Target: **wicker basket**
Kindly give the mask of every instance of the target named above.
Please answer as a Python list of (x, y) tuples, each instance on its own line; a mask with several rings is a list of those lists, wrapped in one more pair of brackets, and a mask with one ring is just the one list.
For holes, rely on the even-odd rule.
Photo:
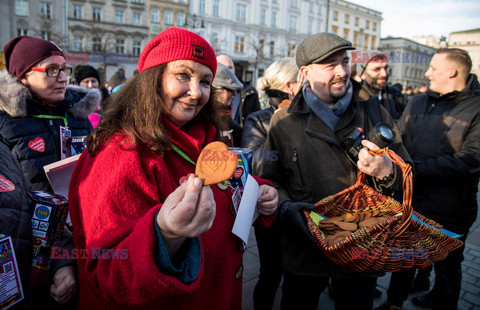
[[(364, 183), (365, 175), (359, 171), (356, 184), (336, 194), (327, 197), (315, 204), (316, 208), (312, 211), (328, 217), (340, 216), (348, 212), (378, 210), (390, 216), (388, 219), (369, 228), (361, 228), (345, 239), (330, 246), (324, 241), (324, 236), (310, 215), (310, 211), (303, 211), (308, 223), (308, 227), (317, 244), (331, 261), (352, 271), (359, 272), (366, 271), (373, 272), (381, 270), (391, 272), (412, 268), (424, 268), (437, 261), (445, 259), (450, 252), (462, 246), (462, 242), (451, 237), (440, 231), (441, 225), (417, 213), (412, 211), (412, 174), (411, 167), (392, 151), (387, 149), (369, 152), (374, 155), (387, 155), (393, 162), (402, 168), (403, 176), (403, 205), (394, 199), (378, 192)], [(416, 215), (419, 219), (432, 227), (430, 227), (412, 219), (412, 213)]]

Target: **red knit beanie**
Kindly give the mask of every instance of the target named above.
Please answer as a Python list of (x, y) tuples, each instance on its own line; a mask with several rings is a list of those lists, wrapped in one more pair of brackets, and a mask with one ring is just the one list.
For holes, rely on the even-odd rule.
[(138, 64), (139, 73), (149, 68), (162, 64), (178, 60), (192, 60), (207, 66), (212, 70), (214, 77), (216, 72), (217, 64), (215, 52), (207, 41), (197, 34), (181, 28), (170, 28), (160, 33), (147, 44), (141, 53)]
[(3, 48), (5, 60), (6, 68), (11, 75), (21, 78), (35, 65), (42, 60), (55, 55), (65, 57), (62, 51), (58, 46), (51, 42), (37, 37), (25, 36), (19, 36), (10, 40)]

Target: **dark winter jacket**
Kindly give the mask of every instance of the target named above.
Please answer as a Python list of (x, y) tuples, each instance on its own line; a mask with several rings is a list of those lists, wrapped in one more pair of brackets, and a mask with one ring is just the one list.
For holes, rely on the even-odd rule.
[(441, 96), (431, 91), (424, 94), (413, 97), (398, 124), (404, 143), (415, 165), (415, 173), (413, 191), (413, 208), (420, 213), (442, 224), (448, 229), (453, 230), (458, 233), (465, 233), (476, 219), (477, 211), (476, 193), (480, 174), (480, 85), (475, 75), (470, 75), (466, 87), (461, 91), (455, 91)]
[(6, 145), (0, 142), (0, 234), (11, 237), (19, 269), (25, 300), (12, 309), (31, 309), (30, 271), (32, 262), (32, 254), (33, 250), (32, 239), (32, 226), (31, 219), (34, 207), (27, 192), (31, 190), (31, 185), (25, 177), (19, 164)]
[[(339, 121), (334, 131), (312, 112), (305, 101), (302, 92), (298, 92), (290, 106), (275, 113), (271, 120), (269, 131), (263, 150), (265, 152), (278, 151), (278, 160), (262, 161), (259, 171), (261, 177), (271, 181), (277, 189), (279, 194), (279, 205), (286, 201), (315, 203), (328, 196), (339, 192), (347, 188), (356, 182), (358, 171), (340, 144), (345, 134), (357, 127), (362, 127), (367, 132), (373, 126), (367, 116), (365, 105), (371, 103), (371, 99), (364, 101), (358, 97), (361, 85), (352, 80), (354, 92), (351, 103)], [(287, 225), (279, 222), (281, 233), (283, 257), (283, 267), (293, 273), (314, 276), (321, 276), (345, 274), (345, 270), (327, 260), (313, 240), (299, 231), (288, 229)], [(400, 135), (397, 135), (397, 139), (390, 148), (403, 158), (409, 162), (409, 157), (401, 142)], [(385, 109), (380, 109), (382, 120), (394, 126), (394, 121)]]
[(66, 117), (72, 136), (87, 136), (93, 129), (87, 115), (95, 110), (100, 103), (101, 97), (99, 90), (88, 89), (81, 87), (69, 87), (66, 92), (65, 99), (58, 105), (58, 109), (54, 112), (47, 112), (40, 100), (32, 95), (29, 89), (3, 70), (0, 74), (0, 140), (6, 144), (19, 162), (27, 178), (31, 183), (34, 190), (51, 191), (51, 189), (43, 169), (43, 166), (61, 159), (60, 139), (59, 126), (65, 126), (64, 119), (48, 119), (33, 117), (33, 115), (42, 115), (62, 117)]
[(241, 138), (243, 148), (248, 148), (254, 152), (252, 167), (253, 173), (256, 174), (258, 170), (258, 165), (261, 158), (267, 156), (262, 153), (262, 147), (266, 139), (271, 118), (278, 106), (283, 100), (288, 98), (288, 94), (278, 91), (269, 95), (269, 107), (252, 113), (246, 118), (244, 125), (242, 139)]
[[(380, 103), (389, 113), (396, 122), (401, 116), (408, 102), (407, 97), (402, 94), (399, 90), (392, 86), (388, 85), (381, 91), (381, 98)], [(366, 88), (362, 88), (359, 95), (362, 98), (368, 98), (371, 96)]]
[(242, 128), (246, 117), (250, 114), (256, 111), (260, 110), (260, 104), (258, 96), (258, 92), (250, 85), (244, 84), (244, 88), (239, 91), (240, 100), (239, 102), (239, 106), (234, 119)]

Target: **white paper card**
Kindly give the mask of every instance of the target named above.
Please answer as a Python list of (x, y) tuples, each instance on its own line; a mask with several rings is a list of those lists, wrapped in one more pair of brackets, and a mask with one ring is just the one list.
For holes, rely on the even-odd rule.
[(249, 175), (246, 182), (238, 211), (233, 227), (232, 232), (240, 238), (244, 243), (244, 247), (246, 247), (249, 238), (250, 230), (251, 226), (258, 216), (258, 211), (256, 207), (257, 201), (259, 197), (259, 186), (255, 179)]

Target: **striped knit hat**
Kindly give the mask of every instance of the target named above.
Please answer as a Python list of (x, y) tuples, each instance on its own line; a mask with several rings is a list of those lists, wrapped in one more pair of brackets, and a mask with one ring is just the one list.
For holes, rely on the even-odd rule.
[(140, 56), (138, 64), (139, 73), (149, 68), (162, 64), (178, 60), (192, 60), (207, 66), (212, 70), (214, 77), (216, 72), (217, 66), (216, 56), (214, 51), (208, 42), (200, 36), (187, 30), (180, 28), (169, 28), (159, 34), (148, 43), (143, 50)]

